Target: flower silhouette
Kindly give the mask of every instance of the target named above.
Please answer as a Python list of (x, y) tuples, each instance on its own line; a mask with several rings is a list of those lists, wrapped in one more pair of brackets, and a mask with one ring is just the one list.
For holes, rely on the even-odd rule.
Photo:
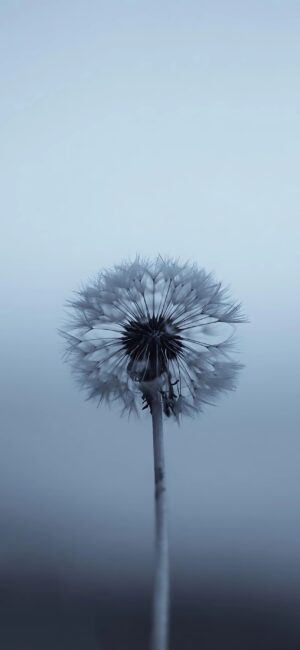
[(126, 262), (99, 274), (97, 278), (79, 290), (68, 304), (72, 314), (63, 333), (66, 340), (66, 353), (80, 386), (86, 389), (88, 398), (121, 402), (124, 411), (130, 412), (151, 406), (150, 394), (154, 386), (161, 393), (164, 415), (177, 417), (181, 414), (191, 414), (201, 410), (204, 404), (213, 402), (220, 392), (234, 390), (237, 374), (242, 365), (231, 358), (230, 353), (234, 350), (233, 325), (244, 320), (239, 304), (232, 301), (228, 291), (209, 273), (195, 265), (185, 264), (159, 256), (153, 261), (137, 258), (132, 262)]

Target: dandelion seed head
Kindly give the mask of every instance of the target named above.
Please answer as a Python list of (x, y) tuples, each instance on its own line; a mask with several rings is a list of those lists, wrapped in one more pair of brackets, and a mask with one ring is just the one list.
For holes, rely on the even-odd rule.
[(154, 390), (160, 390), (165, 414), (178, 418), (181, 413), (190, 415), (201, 410), (205, 404), (213, 403), (220, 393), (235, 389), (237, 375), (242, 365), (232, 359), (230, 354), (234, 349), (232, 330), (234, 324), (245, 320), (241, 312), (240, 304), (233, 302), (228, 291), (203, 269), (159, 256), (153, 261), (137, 258), (100, 273), (95, 280), (79, 290), (68, 304), (71, 315), (63, 332), (66, 343), (66, 354), (79, 385), (87, 391), (88, 398), (99, 401), (120, 402), (125, 412), (138, 412), (141, 407), (141, 394), (148, 406)]

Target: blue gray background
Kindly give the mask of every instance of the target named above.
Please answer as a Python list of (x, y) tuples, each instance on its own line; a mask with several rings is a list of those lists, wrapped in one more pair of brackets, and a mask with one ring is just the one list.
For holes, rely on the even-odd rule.
[(62, 344), (56, 331), (64, 321), (64, 303), (72, 292), (101, 269), (138, 253), (154, 257), (158, 252), (197, 262), (232, 287), (233, 296), (242, 300), (251, 324), (239, 326), (240, 358), (246, 365), (237, 391), (195, 420), (184, 420), (181, 427), (167, 422), (166, 440), (173, 575), (181, 576), (187, 586), (210, 576), (262, 590), (289, 594), (300, 587), (299, 382), (299, 110), (299, 34), (300, 4), (295, 1), (236, 2), (206, 1), (125, 2), (0, 0), (1, 140), (1, 420), (1, 515), (0, 564), (6, 571), (63, 573), (70, 582), (77, 576), (90, 583), (106, 576), (110, 584), (150, 578), (152, 567), (153, 517), (153, 482), (151, 424), (145, 413), (139, 420), (120, 419), (118, 413), (85, 402), (61, 360)]

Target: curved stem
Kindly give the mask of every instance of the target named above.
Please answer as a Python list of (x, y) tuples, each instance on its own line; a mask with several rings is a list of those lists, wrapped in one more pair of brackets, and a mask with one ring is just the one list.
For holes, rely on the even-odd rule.
[(153, 433), (154, 468), (155, 486), (155, 568), (153, 602), (152, 637), (151, 650), (168, 650), (169, 601), (169, 563), (167, 518), (166, 495), (165, 466), (163, 440), (163, 424), (161, 395), (158, 392), (151, 400), (151, 406)]

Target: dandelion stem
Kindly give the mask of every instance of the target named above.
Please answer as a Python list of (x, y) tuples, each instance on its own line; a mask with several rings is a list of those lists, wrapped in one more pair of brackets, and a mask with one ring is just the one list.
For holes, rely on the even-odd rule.
[(165, 465), (163, 441), (163, 428), (162, 405), (161, 396), (159, 392), (151, 397), (151, 406), (153, 433), (154, 470), (155, 486), (155, 568), (153, 602), (152, 637), (151, 650), (168, 650), (169, 601), (169, 565), (168, 542), (167, 519), (166, 494)]

